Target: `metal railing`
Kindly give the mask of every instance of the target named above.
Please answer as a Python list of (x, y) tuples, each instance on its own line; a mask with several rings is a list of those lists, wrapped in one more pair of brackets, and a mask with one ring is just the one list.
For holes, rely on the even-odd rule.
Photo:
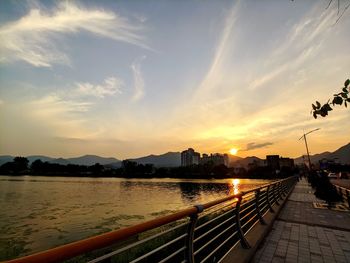
[(344, 204), (350, 208), (350, 190), (340, 186), (333, 184), (334, 185)]
[(246, 235), (256, 223), (265, 224), (264, 215), (268, 212), (274, 212), (273, 206), (279, 204), (279, 200), (289, 193), (297, 181), (297, 177), (290, 177), (272, 183), (201, 205), (197, 205), (172, 214), (129, 227), (117, 230), (79, 241), (21, 258), (8, 261), (12, 263), (29, 262), (60, 262), (66, 260), (70, 262), (88, 262), (92, 263), (103, 262), (186, 262), (220, 262), (231, 249), (240, 243), (247, 250), (250, 246), (245, 237)]

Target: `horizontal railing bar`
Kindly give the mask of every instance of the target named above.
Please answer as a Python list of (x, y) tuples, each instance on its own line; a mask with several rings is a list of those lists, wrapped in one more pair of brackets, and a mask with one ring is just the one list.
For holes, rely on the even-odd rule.
[(168, 242), (145, 254), (140, 257), (137, 258), (130, 262), (131, 263), (135, 263), (155, 253), (172, 244), (183, 238), (184, 238), (189, 235), (186, 233), (185, 233), (174, 239)]
[(255, 206), (255, 199), (254, 201), (253, 199), (254, 203), (253, 201), (252, 204), (248, 205), (250, 206), (245, 207), (242, 209), (241, 209), (240, 213), (242, 213), (250, 209), (250, 208)]
[(267, 204), (267, 200), (263, 200), (265, 201), (260, 202), (262, 201), (259, 202), (259, 207), (261, 207), (265, 204)]
[(245, 235), (249, 233), (252, 229), (259, 221), (259, 219), (255, 220), (255, 221), (249, 229), (244, 232)]
[(253, 194), (254, 198), (246, 199), (242, 199), (241, 208), (249, 205), (250, 204), (254, 204), (255, 200), (255, 194), (254, 196)]
[(256, 213), (256, 210), (255, 209), (251, 211), (239, 219), (242, 221), (248, 217), (253, 213), (257, 214)]
[(255, 221), (259, 221), (259, 219), (254, 217), (258, 215), (254, 214), (256, 215), (252, 217), (240, 227), (243, 228), (248, 224), (252, 222), (251, 221), (255, 219)]
[(87, 263), (93, 263), (100, 262), (95, 260), (101, 260), (106, 259), (110, 257), (121, 253), (136, 246), (140, 245), (151, 240), (167, 234), (177, 229), (186, 226), (184, 225), (188, 225), (188, 222), (181, 224), (171, 228), (164, 231), (148, 237), (144, 239), (143, 239), (119, 249), (111, 252), (93, 260), (92, 260)]
[(186, 249), (185, 245), (184, 247), (183, 247), (171, 254), (167, 257), (158, 262), (158, 263), (162, 263), (167, 261), (178, 254)]
[[(230, 253), (230, 251), (236, 247), (239, 242), (240, 244), (240, 240), (237, 240), (227, 252), (217, 261), (217, 263), (221, 263), (224, 258)], [(224, 241), (223, 244), (219, 245), (221, 246), (223, 245), (236, 234), (238, 233), (236, 232)]]
[[(234, 218), (229, 218), (219, 224), (213, 228), (212, 228), (208, 231), (203, 234), (195, 239), (194, 242), (194, 243), (206, 236), (221, 226), (229, 221), (233, 219)], [(235, 224), (234, 222), (233, 225)]]
[(227, 232), (229, 230), (233, 228), (236, 224), (232, 224), (231, 226), (227, 228), (223, 231), (221, 232), (212, 239), (209, 241), (204, 245), (193, 253), (195, 255), (196, 255), (205, 248), (212, 242), (222, 235), (223, 234)]
[(244, 202), (248, 202), (255, 199), (255, 194), (254, 193), (250, 193), (246, 196), (247, 195), (242, 196), (242, 201)]
[(211, 223), (215, 221), (228, 214), (228, 213), (232, 213), (234, 210), (232, 209), (230, 210), (229, 210), (218, 216), (213, 218), (206, 222), (200, 225), (196, 228), (195, 227), (195, 231), (197, 231), (201, 229)]
[[(260, 211), (263, 211), (269, 207), (269, 205), (267, 204), (262, 207), (260, 207)], [(264, 213), (264, 215), (265, 215), (265, 214)]]
[[(239, 232), (236, 231), (231, 235), (215, 249), (208, 255), (206, 255), (208, 256), (201, 261), (202, 262), (204, 262), (213, 254), (225, 244)], [(234, 247), (239, 243), (239, 239), (233, 246)]]
[[(232, 206), (234, 204), (238, 202), (234, 200), (232, 201), (234, 202), (231, 202), (216, 209), (214, 209), (211, 211), (207, 213), (202, 213), (201, 216), (200, 215), (198, 219), (200, 219), (207, 216), (208, 215), (213, 214), (219, 211), (223, 210), (228, 207)], [(229, 208), (232, 209), (234, 208)]]

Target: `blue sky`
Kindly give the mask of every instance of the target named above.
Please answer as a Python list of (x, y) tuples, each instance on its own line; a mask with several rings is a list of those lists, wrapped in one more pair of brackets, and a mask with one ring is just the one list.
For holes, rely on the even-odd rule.
[[(239, 148), (241, 156), (256, 155), (261, 157), (273, 153), (295, 157), (304, 153), (303, 144), (297, 140), (305, 129), (322, 128), (310, 138), (310, 148), (313, 153), (335, 149), (349, 142), (349, 109), (339, 107), (326, 118), (314, 120), (310, 114), (311, 104), (317, 99), (324, 102), (339, 90), (345, 79), (349, 78), (350, 58), (348, 50), (349, 42), (350, 16), (346, 13), (336, 25), (338, 7), (334, 3), (326, 11), (327, 1), (270, 1), (31, 1), (1, 1), (0, 6), (0, 118), (0, 154), (26, 155), (35, 154), (66, 157), (88, 154), (126, 158), (182, 150), (190, 146), (201, 152), (227, 152), (231, 147)], [(345, 8), (347, 1), (341, 1), (341, 8)]]

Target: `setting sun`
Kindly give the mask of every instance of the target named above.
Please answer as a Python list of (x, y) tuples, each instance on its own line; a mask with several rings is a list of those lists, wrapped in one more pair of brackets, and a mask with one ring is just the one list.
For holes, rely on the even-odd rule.
[(231, 155), (236, 155), (238, 151), (239, 150), (235, 148), (231, 148), (233, 149), (229, 149), (231, 150), (229, 151)]

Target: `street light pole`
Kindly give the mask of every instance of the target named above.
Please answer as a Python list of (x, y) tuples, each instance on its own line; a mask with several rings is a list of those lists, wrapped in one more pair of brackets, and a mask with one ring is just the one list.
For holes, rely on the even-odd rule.
[(299, 140), (304, 139), (307, 153), (309, 166), (309, 170), (311, 170), (311, 162), (308, 146), (306, 136), (307, 135), (315, 131), (320, 130), (320, 128), (316, 128), (318, 129), (315, 129), (306, 133), (302, 134), (304, 135), (300, 137)]

